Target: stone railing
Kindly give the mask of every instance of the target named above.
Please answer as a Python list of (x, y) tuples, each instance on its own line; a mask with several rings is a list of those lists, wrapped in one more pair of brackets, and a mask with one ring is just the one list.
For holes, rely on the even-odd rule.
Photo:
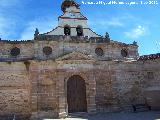
[(154, 60), (160, 58), (160, 53), (156, 53), (158, 54), (153, 54), (140, 56), (138, 60), (140, 61), (149, 60)]
[(81, 36), (67, 36), (63, 35), (65, 36), (61, 35), (47, 35), (41, 34), (37, 36), (36, 35), (35, 40), (41, 41), (45, 40), (52, 41), (65, 41), (78, 43), (76, 42), (81, 42), (84, 43), (82, 42), (87, 43), (106, 43), (110, 42), (110, 39), (105, 38), (101, 37), (95, 37)]
[(0, 44), (2, 41), (2, 43), (6, 43), (17, 44), (26, 43), (30, 43), (28, 42), (32, 43), (35, 41), (31, 40), (20, 40), (22, 41), (16, 40), (0, 40)]

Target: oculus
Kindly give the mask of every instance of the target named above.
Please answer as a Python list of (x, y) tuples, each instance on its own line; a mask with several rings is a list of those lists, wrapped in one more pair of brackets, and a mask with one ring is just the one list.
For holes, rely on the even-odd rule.
[(104, 53), (103, 49), (99, 48), (97, 48), (96, 47), (95, 52), (98, 56), (103, 56), (104, 54)]
[(43, 48), (43, 52), (45, 55), (49, 55), (52, 54), (52, 48), (47, 46)]
[(18, 56), (20, 53), (20, 49), (16, 47), (12, 49), (11, 50), (10, 54), (13, 56)]

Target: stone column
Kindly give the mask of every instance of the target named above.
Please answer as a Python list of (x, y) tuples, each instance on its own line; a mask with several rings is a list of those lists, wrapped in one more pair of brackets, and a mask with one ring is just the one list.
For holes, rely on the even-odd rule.
[(59, 104), (59, 118), (63, 118), (67, 117), (66, 101), (65, 92), (65, 85), (64, 76), (65, 72), (61, 70), (58, 72), (58, 86), (59, 90), (58, 90)]
[(89, 86), (88, 91), (89, 89), (88, 93), (89, 91), (88, 95), (89, 93), (88, 100), (88, 106), (87, 104), (88, 109), (88, 113), (95, 113), (96, 111), (96, 105), (95, 101), (96, 91), (96, 84), (95, 77), (93, 72), (92, 71), (89, 75), (89, 84), (88, 88)]

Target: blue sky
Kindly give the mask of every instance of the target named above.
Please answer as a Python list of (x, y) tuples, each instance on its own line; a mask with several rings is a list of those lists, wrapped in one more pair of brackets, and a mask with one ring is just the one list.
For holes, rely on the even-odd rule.
[[(139, 51), (140, 55), (156, 53), (160, 52), (160, 1), (156, 1), (159, 3), (158, 5), (149, 4), (151, 5), (130, 5), (132, 6), (124, 5), (96, 5), (82, 4), (82, 0), (75, 0), (81, 5), (81, 10), (84, 15), (88, 18), (88, 25), (96, 32), (101, 35), (105, 35), (105, 32), (108, 32), (110, 34), (110, 38), (114, 40), (126, 43), (132, 43), (133, 41), (137, 41), (139, 46)], [(58, 22), (58, 18), (62, 13), (60, 7), (63, 0), (0, 0), (0, 38), (4, 39), (15, 40), (22, 40), (33, 39), (33, 35), (36, 27), (42, 33), (47, 32), (51, 30), (57, 26)], [(92, 0), (84, 1), (85, 2), (95, 2), (100, 0)], [(104, 2), (108, 2), (110, 0), (103, 0)], [(120, 0), (125, 2), (128, 0)], [(145, 3), (148, 0), (144, 0)], [(134, 0), (139, 1), (141, 0)]]

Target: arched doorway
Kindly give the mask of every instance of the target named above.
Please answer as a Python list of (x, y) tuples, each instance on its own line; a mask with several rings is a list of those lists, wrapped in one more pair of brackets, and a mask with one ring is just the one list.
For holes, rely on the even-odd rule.
[(71, 34), (71, 30), (70, 26), (66, 25), (65, 27), (64, 25), (64, 34), (67, 35), (67, 36)]
[(76, 75), (72, 76), (68, 79), (67, 84), (67, 97), (68, 107), (68, 111), (69, 113), (78, 112), (87, 112), (87, 108), (86, 93), (86, 89), (85, 80), (81, 77), (79, 75)]
[(83, 36), (83, 30), (82, 26), (77, 26), (76, 30), (77, 32), (77, 36)]

